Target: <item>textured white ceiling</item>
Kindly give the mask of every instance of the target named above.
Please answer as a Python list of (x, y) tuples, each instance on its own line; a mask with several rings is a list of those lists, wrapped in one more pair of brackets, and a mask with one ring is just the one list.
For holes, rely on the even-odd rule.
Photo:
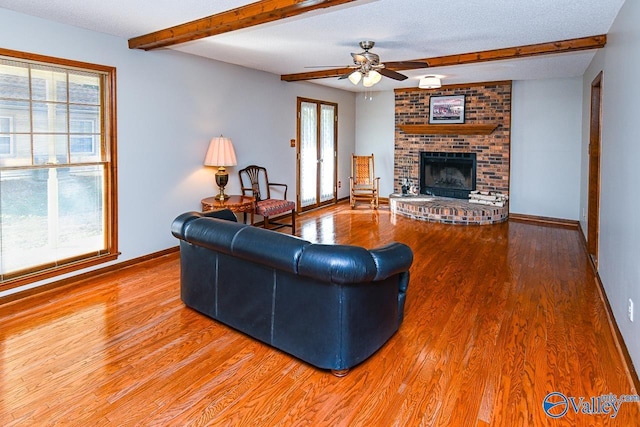
[[(326, 65), (332, 68), (351, 65), (350, 52), (360, 52), (358, 41), (373, 40), (377, 43), (372, 51), (380, 55), (381, 61), (399, 61), (570, 39), (607, 33), (624, 0), (391, 0), (360, 0), (340, 6), (316, 11), (292, 18), (179, 45), (174, 49), (280, 75), (313, 70), (304, 67)], [(237, 0), (0, 0), (0, 7), (121, 37), (127, 39), (248, 4), (253, 1)], [(443, 74), (445, 84), (498, 80), (513, 80), (581, 76), (594, 55), (593, 51), (582, 52), (451, 67), (444, 67), (403, 72), (411, 78), (401, 82), (385, 79), (373, 88), (383, 90), (401, 87), (415, 87), (419, 78), (427, 74)], [(347, 90), (362, 90), (362, 85), (354, 86), (348, 81), (331, 78), (313, 82)]]

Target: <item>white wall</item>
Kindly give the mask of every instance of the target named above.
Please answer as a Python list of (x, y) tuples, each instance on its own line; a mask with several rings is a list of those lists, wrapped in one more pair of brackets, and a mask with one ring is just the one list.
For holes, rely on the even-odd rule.
[[(371, 98), (366, 97), (361, 93), (356, 95), (356, 135), (355, 154), (362, 155), (374, 154), (376, 176), (380, 176), (380, 197), (386, 197), (393, 192), (394, 164), (395, 113), (395, 95), (393, 91), (385, 91), (383, 92), (374, 92)], [(348, 189), (348, 179), (346, 183)]]
[(580, 213), (580, 166), (582, 103), (582, 77), (575, 78), (514, 81), (512, 87), (511, 169), (510, 174), (510, 212), (515, 213), (574, 220), (578, 220)]
[[(353, 93), (327, 88), (310, 83), (282, 83), (278, 76), (168, 50), (146, 52), (128, 49), (127, 40), (60, 24), (0, 9), (0, 39), (3, 48), (117, 67), (119, 234), (120, 262), (178, 245), (176, 240), (169, 232), (171, 221), (179, 214), (188, 210), (199, 210), (201, 198), (215, 194), (214, 170), (202, 165), (208, 142), (214, 136), (222, 134), (233, 139), (239, 166), (227, 168), (231, 176), (228, 193), (239, 192), (238, 169), (252, 163), (266, 165), (272, 181), (288, 183), (289, 187), (288, 199), (295, 200), (296, 189), (295, 168), (295, 150), (288, 142), (296, 137), (296, 97), (300, 96), (338, 103), (339, 121), (338, 137), (339, 179), (348, 183), (350, 156), (355, 149), (355, 97)], [(348, 196), (348, 188), (342, 187), (341, 197)]]
[[(581, 197), (581, 208), (587, 209), (589, 124), (591, 83), (599, 72), (603, 72), (602, 88), (600, 229), (599, 238), (599, 272), (618, 326), (623, 336), (636, 369), (640, 369), (640, 224), (638, 217), (640, 210), (640, 177), (638, 161), (640, 157), (640, 141), (637, 122), (640, 117), (640, 85), (637, 80), (640, 73), (640, 2), (627, 0), (622, 7), (608, 34), (607, 46), (599, 51), (585, 73), (583, 81), (583, 119)], [(627, 306), (629, 297), (635, 302), (635, 319), (633, 323), (627, 318)], [(586, 232), (587, 228), (586, 219), (582, 219), (582, 228)]]

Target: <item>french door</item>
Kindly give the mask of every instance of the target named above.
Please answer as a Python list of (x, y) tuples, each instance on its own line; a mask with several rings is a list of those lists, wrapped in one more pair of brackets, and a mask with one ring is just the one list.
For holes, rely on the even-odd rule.
[(298, 120), (297, 131), (297, 171), (298, 175), (297, 198), (298, 211), (303, 211), (315, 208), (326, 204), (335, 203), (337, 199), (337, 104), (321, 101), (302, 98), (298, 98), (297, 113)]

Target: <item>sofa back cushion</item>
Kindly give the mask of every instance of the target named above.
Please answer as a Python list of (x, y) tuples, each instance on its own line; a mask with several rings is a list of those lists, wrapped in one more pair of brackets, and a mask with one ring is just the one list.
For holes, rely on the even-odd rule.
[(372, 281), (376, 275), (376, 265), (371, 255), (367, 249), (357, 246), (339, 245), (314, 244), (305, 248), (298, 264), (298, 270), (300, 274), (321, 280), (342, 284), (347, 283), (358, 283)]
[(292, 236), (255, 227), (247, 227), (238, 232), (234, 239), (233, 244), (232, 251), (234, 255), (251, 261), (263, 264), (266, 266), (293, 273), (298, 274), (298, 265), (300, 257), (304, 250), (311, 245), (308, 241)]
[(184, 240), (202, 247), (213, 250), (232, 255), (232, 249), (233, 241), (238, 232), (244, 228), (251, 227), (247, 225), (234, 222), (220, 219), (203, 217), (195, 219), (187, 223), (184, 229), (183, 234)]

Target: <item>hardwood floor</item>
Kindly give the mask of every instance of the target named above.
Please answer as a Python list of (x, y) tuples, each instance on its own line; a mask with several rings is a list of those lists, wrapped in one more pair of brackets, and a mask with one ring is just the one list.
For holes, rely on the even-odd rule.
[(585, 425), (640, 426), (640, 403), (622, 403), (615, 419), (611, 415), (576, 413), (569, 403), (567, 414), (555, 420), (543, 412), (543, 400), (551, 391), (586, 400), (606, 394), (637, 395), (613, 337), (578, 230), (516, 221), (490, 226), (455, 226), (422, 222), (393, 216), (386, 210), (351, 209), (342, 204), (299, 217), (298, 235), (311, 241), (346, 243), (374, 247), (395, 239), (411, 246), (415, 253), (403, 326), (382, 349), (341, 379), (316, 369), (184, 307), (179, 298), (179, 261), (176, 253), (100, 277), (75, 287), (42, 294), (0, 306), (0, 425), (99, 425), (360, 426), (574, 426)]

